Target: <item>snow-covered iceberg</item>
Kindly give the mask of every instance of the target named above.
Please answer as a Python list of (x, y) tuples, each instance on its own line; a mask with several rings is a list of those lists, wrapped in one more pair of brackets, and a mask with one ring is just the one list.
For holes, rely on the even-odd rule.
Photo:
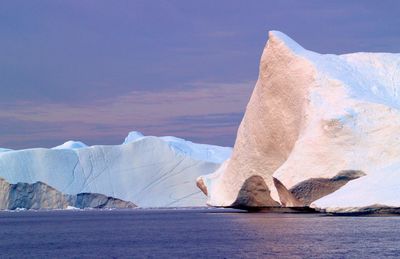
[(400, 54), (380, 53), (359, 53), (339, 55), (325, 55), (306, 50), (297, 43), (281, 32), (272, 31), (261, 58), (259, 77), (240, 126), (231, 159), (223, 164), (215, 173), (198, 178), (197, 184), (208, 196), (208, 204), (214, 206), (258, 207), (269, 206), (310, 206), (323, 211), (355, 211), (378, 206), (400, 207)]
[[(231, 148), (197, 144), (181, 139), (170, 137), (146, 137), (136, 132), (132, 132), (123, 145), (105, 146), (87, 146), (80, 142), (68, 142), (52, 149), (39, 148), (22, 150), (11, 150), (0, 153), (0, 176), (10, 184), (24, 183), (33, 184), (37, 182), (41, 182), (51, 186), (63, 194), (74, 195), (81, 193), (96, 193), (134, 203), (141, 207), (205, 206), (205, 198), (196, 187), (196, 178), (203, 174), (211, 173), (217, 169), (221, 163), (231, 155)], [(135, 135), (141, 137), (131, 138)]]

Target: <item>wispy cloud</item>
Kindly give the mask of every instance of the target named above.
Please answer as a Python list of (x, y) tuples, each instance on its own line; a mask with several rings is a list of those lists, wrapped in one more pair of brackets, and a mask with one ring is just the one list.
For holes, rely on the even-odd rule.
[(61, 103), (55, 103), (17, 102), (11, 106), (4, 107), (0, 112), (0, 144), (4, 145), (9, 143), (9, 139), (18, 140), (13, 147), (26, 147), (25, 142), (41, 144), (40, 140), (49, 139), (44, 145), (54, 145), (69, 138), (77, 138), (85, 141), (109, 144), (117, 139), (121, 142), (129, 130), (142, 130), (145, 134), (160, 135), (175, 135), (192, 139), (226, 145), (231, 144), (252, 89), (255, 82), (249, 82), (230, 84), (203, 82), (192, 82), (187, 88), (174, 91), (147, 92), (143, 91), (133, 91), (126, 95), (98, 100), (79, 105), (69, 105)]
[(217, 31), (212, 31), (207, 34), (207, 36), (221, 38), (228, 38), (236, 36), (239, 34), (238, 32), (230, 30), (215, 30)]
[(129, 1), (61, 1), (43, 0), (39, 1), (3, 1), (0, 10), (0, 147), (53, 146), (67, 139), (80, 139), (89, 143), (120, 143), (128, 131), (134, 129), (155, 135), (176, 135), (203, 142), (231, 145), (242, 114), (254, 83), (249, 81), (257, 78), (258, 63), (269, 30), (281, 30), (308, 49), (323, 53), (344, 53), (358, 51), (400, 52), (400, 17), (398, 13), (400, 1), (388, 0), (383, 4), (375, 0), (365, 0), (361, 4), (355, 1), (320, 1), (316, 0), (302, 1), (246, 1), (229, 0), (221, 1)]

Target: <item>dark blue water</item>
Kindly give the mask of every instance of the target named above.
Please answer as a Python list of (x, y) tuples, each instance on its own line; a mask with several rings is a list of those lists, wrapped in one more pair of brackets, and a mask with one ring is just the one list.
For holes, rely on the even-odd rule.
[(288, 258), (310, 258), (314, 257), (331, 258), (365, 258), (400, 257), (400, 217), (331, 217), (308, 214), (287, 214), (245, 213), (234, 211), (198, 209), (188, 210), (138, 210), (127, 211), (67, 211), (0, 213), (0, 258), (7, 258), (131, 258), (266, 258), (271, 257)]

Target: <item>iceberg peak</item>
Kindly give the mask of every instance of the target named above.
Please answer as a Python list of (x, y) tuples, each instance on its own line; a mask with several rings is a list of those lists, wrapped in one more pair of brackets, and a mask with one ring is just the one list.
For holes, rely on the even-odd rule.
[(124, 144), (130, 143), (141, 139), (145, 137), (141, 132), (137, 131), (131, 131), (125, 139), (123, 143)]
[(269, 39), (267, 43), (273, 46), (285, 46), (289, 49), (296, 53), (296, 52), (300, 52), (305, 50), (302, 46), (285, 34), (279, 31), (271, 30), (273, 31), (269, 31), (268, 36)]
[(87, 147), (87, 145), (80, 141), (76, 141), (70, 140), (63, 144), (55, 147), (52, 149), (77, 149)]

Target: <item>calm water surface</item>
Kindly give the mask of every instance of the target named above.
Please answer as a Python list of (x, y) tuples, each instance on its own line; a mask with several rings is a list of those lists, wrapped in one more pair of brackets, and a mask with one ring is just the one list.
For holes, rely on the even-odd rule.
[(139, 209), (128, 211), (61, 211), (39, 212), (0, 212), (0, 258), (7, 258), (171, 258), (311, 258), (315, 257), (328, 258), (365, 258), (400, 257), (400, 217), (330, 217), (312, 214), (288, 214), (246, 213), (230, 210), (195, 209), (185, 210), (144, 210)]

